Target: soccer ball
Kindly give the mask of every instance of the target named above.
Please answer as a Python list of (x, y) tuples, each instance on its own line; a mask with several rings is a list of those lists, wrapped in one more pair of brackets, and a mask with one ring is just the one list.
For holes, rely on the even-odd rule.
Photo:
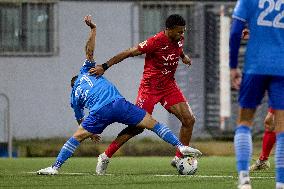
[(198, 164), (197, 159), (196, 159), (192, 157), (185, 157), (181, 159), (180, 159), (177, 164), (177, 170), (180, 175), (194, 175), (196, 173), (198, 166), (197, 166)]

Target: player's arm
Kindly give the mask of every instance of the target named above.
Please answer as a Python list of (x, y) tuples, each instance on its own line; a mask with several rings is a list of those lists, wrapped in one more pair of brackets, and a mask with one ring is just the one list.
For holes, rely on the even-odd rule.
[(122, 61), (127, 58), (136, 56), (144, 54), (137, 48), (139, 47), (133, 47), (121, 52), (110, 59), (105, 63), (101, 65), (97, 65), (95, 68), (91, 68), (89, 71), (90, 75), (96, 74), (98, 76), (103, 75), (106, 70), (110, 67)]
[(71, 101), (71, 106), (74, 112), (76, 120), (79, 126), (81, 124), (84, 118), (84, 107), (79, 104), (77, 100), (72, 98)]
[(242, 21), (234, 18), (232, 23), (230, 35), (229, 46), (230, 49), (229, 54), (229, 62), (230, 70), (231, 77), (232, 87), (236, 89), (239, 89), (240, 84), (241, 80), (241, 73), (239, 69), (237, 68), (238, 64), (238, 57), (240, 45), (241, 40), (242, 32), (245, 26), (245, 22)]
[(89, 15), (84, 17), (84, 20), (87, 26), (89, 26), (91, 30), (89, 36), (89, 37), (86, 43), (85, 50), (86, 55), (86, 59), (92, 62), (94, 61), (94, 52), (95, 48), (96, 34), (96, 24), (92, 22), (92, 17)]
[(181, 50), (180, 57), (183, 63), (188, 65), (189, 67), (192, 63), (192, 60), (190, 59), (188, 55), (184, 54), (184, 52), (182, 48)]

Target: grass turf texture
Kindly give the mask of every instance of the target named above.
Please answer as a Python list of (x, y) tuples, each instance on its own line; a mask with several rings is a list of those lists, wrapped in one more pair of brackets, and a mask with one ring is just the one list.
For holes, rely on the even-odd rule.
[[(199, 160), (199, 165), (198, 170), (195, 176), (179, 176), (176, 170), (169, 165), (170, 161), (172, 157), (116, 157), (111, 159), (108, 171), (110, 175), (100, 176), (94, 175), (97, 158), (79, 158), (73, 157), (67, 161), (60, 171), (59, 175), (51, 176), (36, 175), (35, 172), (39, 169), (44, 168), (52, 164), (55, 158), (32, 158), (0, 159), (0, 188), (75, 188), (119, 188), (126, 189), (133, 188), (138, 189), (142, 188), (151, 189), (170, 189), (174, 188), (207, 189), (232, 189), (237, 188), (237, 175), (235, 171), (235, 162), (234, 157), (204, 157)], [(274, 165), (272, 161), (272, 167), (270, 170), (261, 172), (251, 173), (253, 188), (262, 189), (275, 188), (274, 180)]]

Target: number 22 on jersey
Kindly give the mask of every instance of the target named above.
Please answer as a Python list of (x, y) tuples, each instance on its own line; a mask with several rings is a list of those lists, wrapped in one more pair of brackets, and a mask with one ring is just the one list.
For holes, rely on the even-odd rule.
[[(263, 9), (259, 16), (257, 20), (257, 25), (261, 26), (265, 26), (270, 27), (280, 28), (284, 29), (284, 23), (280, 21), (284, 16), (284, 12), (283, 8), (281, 11), (281, 6), (283, 5), (284, 7), (284, 0), (277, 0), (276, 2), (273, 0), (260, 0), (258, 6), (261, 9)], [(275, 11), (279, 12), (274, 18), (273, 20), (268, 20), (268, 18), (266, 18), (271, 12)], [(266, 2), (268, 6), (265, 9), (265, 6)]]

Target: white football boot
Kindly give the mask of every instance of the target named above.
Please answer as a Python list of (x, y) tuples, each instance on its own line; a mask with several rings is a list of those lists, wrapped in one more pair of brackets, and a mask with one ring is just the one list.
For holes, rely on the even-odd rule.
[(239, 189), (252, 189), (249, 175), (247, 172), (243, 172), (241, 171), (239, 175), (238, 188)]
[(52, 167), (46, 167), (48, 168), (41, 169), (35, 173), (39, 174), (37, 175), (57, 175), (58, 174), (58, 170)]
[(98, 160), (96, 168), (96, 171), (97, 175), (105, 175), (106, 171), (109, 161), (110, 157), (109, 159), (105, 153), (103, 153), (98, 156)]
[(198, 158), (198, 157), (202, 156), (202, 153), (197, 149), (187, 146), (179, 146), (178, 148), (183, 155), (185, 156), (189, 156)]

